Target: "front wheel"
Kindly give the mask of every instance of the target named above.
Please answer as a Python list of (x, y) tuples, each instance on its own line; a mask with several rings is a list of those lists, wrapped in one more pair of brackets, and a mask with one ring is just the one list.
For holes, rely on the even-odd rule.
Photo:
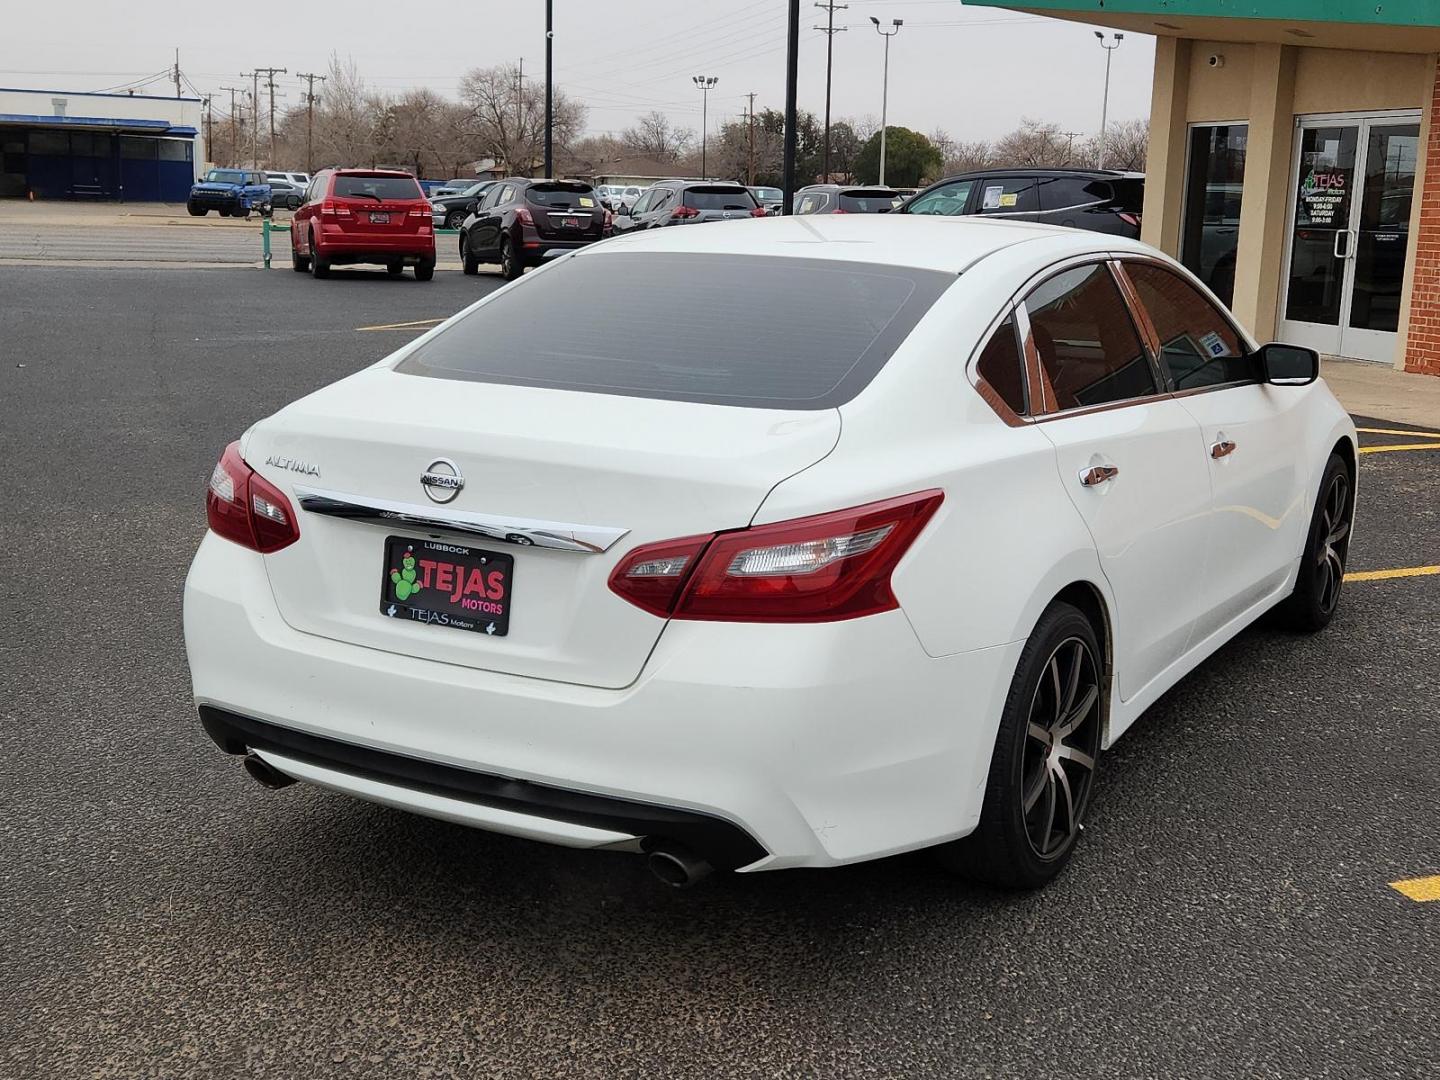
[(1339, 455), (1331, 454), (1323, 474), (1294, 590), (1275, 612), (1281, 624), (1296, 631), (1313, 633), (1326, 628), (1337, 610), (1343, 583), (1354, 512), (1354, 490), (1348, 465)]
[(247, 220), (250, 215), (251, 211), (249, 207), (241, 207), (232, 211), (232, 216)]
[(462, 232), (460, 242), (463, 274), (472, 276), (478, 274), (479, 259), (471, 252), (467, 235)]
[(207, 208), (201, 207), (194, 204), (188, 204), (187, 207), (188, 213), (192, 216), (204, 217), (208, 212)]
[(451, 211), (446, 217), (444, 227), (450, 229), (459, 229), (467, 216), (465, 212), (460, 210)]
[(1036, 888), (1052, 880), (1068, 862), (1080, 835), (1098, 761), (1105, 706), (1102, 653), (1094, 627), (1083, 613), (1068, 603), (1056, 602), (1045, 611), (1023, 650), (1007, 696), (990, 765), (980, 822), (974, 833), (939, 850), (940, 859), (951, 868), (977, 880), (1012, 889)]

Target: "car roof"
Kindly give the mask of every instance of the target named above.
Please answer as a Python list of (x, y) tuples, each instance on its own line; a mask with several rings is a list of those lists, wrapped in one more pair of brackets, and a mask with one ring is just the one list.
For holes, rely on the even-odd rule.
[(852, 184), (843, 184), (830, 183), (808, 185), (800, 189), (800, 192), (815, 191), (833, 192), (838, 191), (894, 191), (901, 190), (887, 185), (858, 183)]
[(962, 216), (856, 215), (818, 215), (748, 219), (711, 223), (702, 228), (655, 229), (625, 233), (581, 250), (576, 257), (638, 251), (814, 258), (895, 265), (957, 273), (999, 250), (1023, 243), (1035, 245), (1036, 254), (1058, 259), (1074, 254), (1113, 251), (1153, 252), (1147, 245), (1118, 236), (1046, 224)]
[(1007, 176), (1018, 175), (1044, 177), (1059, 177), (1070, 176), (1103, 179), (1144, 179), (1144, 173), (1104, 169), (1076, 167), (1045, 167), (1015, 166), (1013, 167), (998, 167), (968, 171), (949, 175), (934, 183), (943, 183), (954, 180), (992, 176)]
[(351, 167), (347, 168), (336, 168), (332, 170), (335, 175), (340, 176), (396, 177), (401, 178), (414, 178), (413, 174), (405, 171), (380, 168), (368, 168)]

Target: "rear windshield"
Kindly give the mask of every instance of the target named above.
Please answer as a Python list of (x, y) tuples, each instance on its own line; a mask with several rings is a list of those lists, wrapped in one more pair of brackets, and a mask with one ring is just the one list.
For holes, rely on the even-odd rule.
[(888, 212), (901, 204), (899, 193), (888, 189), (853, 189), (840, 192), (839, 199), (839, 208), (850, 213), (877, 213)]
[[(574, 256), (494, 296), (408, 355), (395, 370), (410, 375), (755, 408), (824, 409), (848, 402), (872, 380), (928, 309), (955, 279), (954, 274), (874, 264), (787, 257), (619, 251)], [(638, 295), (664, 317), (635, 318), (633, 306)]]
[(1136, 177), (1119, 179), (1111, 181), (1114, 199), (1119, 209), (1135, 213), (1141, 213), (1143, 208), (1144, 182), (1143, 178)]
[(526, 190), (526, 200), (534, 205), (568, 209), (593, 209), (596, 205), (596, 196), (594, 191), (589, 185), (579, 184), (562, 185), (558, 184), (535, 184)]
[(687, 188), (684, 193), (683, 201), (685, 205), (701, 210), (750, 210), (758, 205), (749, 191), (742, 187), (717, 186)]
[(758, 200), (762, 200), (768, 202), (777, 202), (783, 200), (783, 193), (779, 188), (761, 187), (751, 189), (752, 193)]
[(333, 194), (338, 197), (374, 197), (385, 200), (420, 199), (424, 197), (417, 181), (409, 177), (388, 177), (345, 175), (337, 175), (334, 180)]

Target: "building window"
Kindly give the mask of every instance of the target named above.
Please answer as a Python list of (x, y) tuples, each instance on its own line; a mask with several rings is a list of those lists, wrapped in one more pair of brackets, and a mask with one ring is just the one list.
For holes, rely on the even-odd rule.
[(1190, 130), (1189, 160), (1180, 251), (1181, 262), (1205, 282), (1227, 306), (1232, 303), (1248, 126), (1244, 124), (1194, 126)]
[(66, 116), (68, 100), (65, 98), (52, 98), (52, 103), (53, 115), (60, 117)]

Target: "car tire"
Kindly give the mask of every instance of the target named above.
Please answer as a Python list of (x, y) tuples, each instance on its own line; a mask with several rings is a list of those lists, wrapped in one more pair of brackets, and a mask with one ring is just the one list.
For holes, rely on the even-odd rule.
[(1022, 652), (1005, 701), (991, 761), (979, 825), (972, 834), (936, 851), (943, 865), (969, 878), (1007, 889), (1034, 889), (1051, 881), (1067, 864), (1080, 837), (1097, 766), (1107, 700), (1101, 646), (1091, 621), (1075, 606), (1057, 600), (1042, 615)]
[(504, 237), (501, 242), (499, 256), (501, 277), (507, 281), (514, 281), (524, 273), (524, 265), (519, 255), (515, 252), (513, 243), (509, 237)]
[(414, 271), (417, 281), (425, 282), (433, 279), (435, 271), (435, 264), (432, 260), (415, 264)]
[(1325, 628), (1333, 618), (1340, 600), (1354, 516), (1354, 484), (1347, 461), (1333, 453), (1328, 460), (1320, 483), (1295, 586), (1290, 596), (1277, 607), (1276, 614), (1279, 624), (1296, 632), (1313, 633)]
[(479, 260), (470, 250), (467, 234), (462, 233), (460, 239), (460, 249), (462, 260), (462, 268), (465, 275), (473, 276), (478, 274)]
[(246, 207), (247, 208), (240, 208), (232, 211), (232, 216), (247, 220), (251, 213), (250, 208)]
[(311, 253), (310, 260), (310, 271), (313, 278), (320, 279), (328, 278), (330, 270), (329, 262), (321, 258), (315, 243), (315, 239), (312, 231), (309, 244)]
[(208, 213), (207, 208), (201, 207), (194, 204), (187, 204), (187, 211), (192, 216), (204, 217)]
[(231, 212), (228, 208), (220, 207), (216, 209), (219, 217), (227, 217), (231, 216)]
[(386, 265), (387, 276), (393, 280), (397, 280), (402, 277), (404, 270), (404, 265), (400, 262), (391, 262)]
[(455, 210), (448, 213), (445, 219), (444, 227), (450, 229), (459, 229), (467, 216), (465, 212), (460, 210)]
[(298, 251), (293, 242), (291, 246), (292, 260), (292, 269), (298, 273), (306, 273), (310, 268), (311, 258), (301, 255)]

